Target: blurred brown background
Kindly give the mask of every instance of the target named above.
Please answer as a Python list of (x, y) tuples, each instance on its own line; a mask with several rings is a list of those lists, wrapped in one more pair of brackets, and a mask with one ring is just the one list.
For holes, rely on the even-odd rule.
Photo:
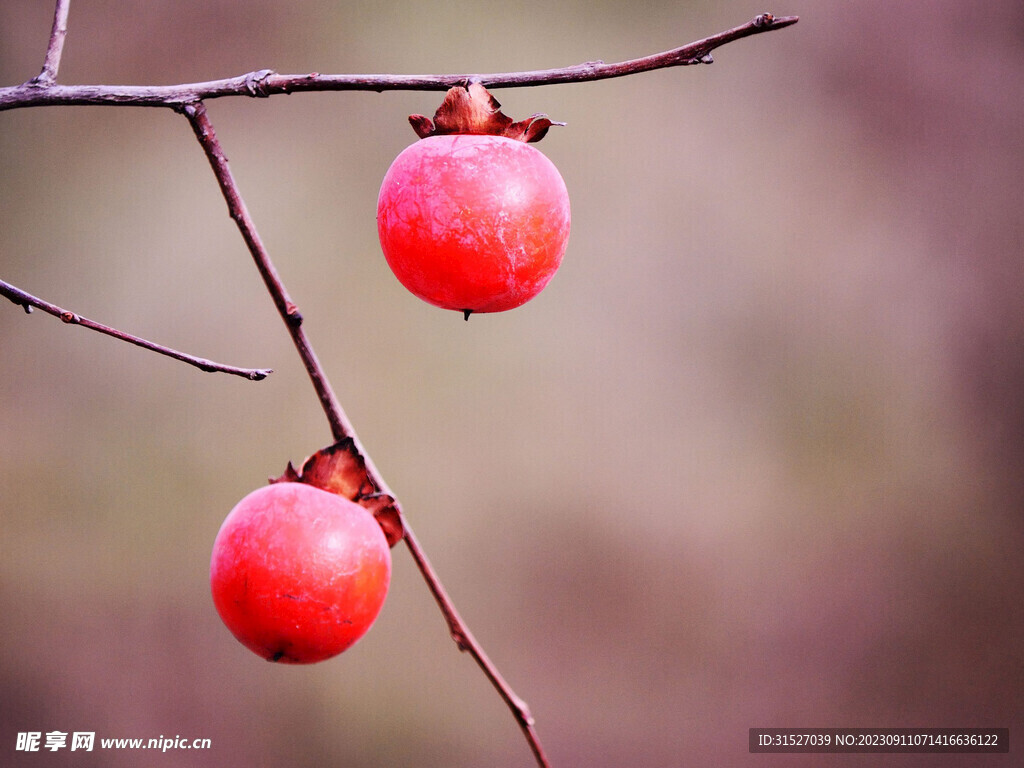
[[(394, 280), (379, 251), (373, 218), (378, 184), (394, 155), (415, 138), (404, 116), (435, 109), (440, 93), (351, 93), (211, 101), (208, 107), (251, 211), (361, 438), (396, 492), (465, 619), (534, 714), (554, 766), (981, 765), (979, 756), (749, 756), (746, 729), (755, 726), (1003, 726), (1021, 750), (1024, 677), (1021, 546), (1024, 541), (1024, 7), (1018, 2), (791, 2), (767, 9), (803, 17), (797, 26), (720, 48), (713, 64), (590, 84), (497, 91), (510, 115), (546, 112), (569, 123), (539, 145), (562, 171), (573, 199), (574, 230), (562, 270), (540, 297), (512, 313), (463, 318), (417, 301)], [(262, 384), (206, 373), (0, 301), (0, 764), (93, 766), (532, 766), (530, 753), (510, 715), (470, 659), (459, 654), (404, 547), (396, 548), (394, 584), (380, 621), (356, 648), (310, 669), (265, 664), (235, 642), (219, 622), (207, 591), (209, 549), (222, 519), (241, 496), (330, 440), (326, 422), (185, 120), (165, 110), (71, 107), (0, 113), (0, 278), (67, 308), (199, 356), (277, 370)], [(60, 81), (175, 84), (273, 68), (281, 72), (488, 72), (618, 60), (670, 48), (742, 23), (766, 8), (739, 2), (279, 2), (75, 0)], [(0, 84), (18, 84), (39, 72), (53, 14), (47, 1), (5, 0), (0, 6)], [(211, 738), (211, 752), (14, 753), (16, 732), (94, 730), (98, 736)]]

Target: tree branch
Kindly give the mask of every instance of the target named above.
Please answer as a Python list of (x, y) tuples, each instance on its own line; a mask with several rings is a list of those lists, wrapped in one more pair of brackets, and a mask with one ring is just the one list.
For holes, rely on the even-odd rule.
[(59, 67), (66, 35), (70, 0), (57, 0), (51, 34), (43, 67), (39, 75), (28, 82), (32, 85), (39, 86), (51, 85), (55, 82)]
[(188, 119), (210, 163), (228, 207), (230, 215), (238, 227), (279, 313), (282, 317), (310, 377), (336, 438), (354, 437), (354, 431), (338, 401), (302, 328), (303, 318), (297, 307), (291, 300), (255, 227), (244, 201), (241, 197), (224, 153), (202, 101), (183, 106), (180, 110)]
[[(303, 317), (289, 297), (246, 208), (202, 100), (232, 96), (267, 97), (278, 94), (319, 91), (445, 90), (474, 80), (490, 88), (532, 86), (593, 81), (626, 76), (668, 67), (712, 63), (712, 50), (744, 37), (796, 24), (798, 17), (775, 17), (767, 12), (740, 26), (669, 51), (612, 64), (596, 61), (555, 69), (490, 74), (408, 75), (322, 75), (318, 73), (282, 76), (271, 70), (256, 71), (237, 77), (199, 83), (164, 86), (57, 85), (56, 79), (67, 29), (69, 0), (57, 0), (52, 31), (43, 69), (37, 77), (19, 86), (0, 88), (0, 110), (38, 106), (93, 105), (170, 107), (186, 116), (211, 165), (226, 202), (314, 386), (336, 442), (348, 439), (363, 460), (369, 477), (383, 493), (395, 498), (359, 441), (303, 329)], [(549, 768), (528, 705), (514, 693), (462, 620), (396, 502), (394, 506), (404, 528), (404, 540), (445, 619), (457, 647), (472, 656), (512, 711), (541, 768)], [(260, 380), (270, 371), (231, 368), (180, 353), (68, 312), (0, 281), (0, 294), (29, 311), (36, 306), (68, 323), (79, 324), (208, 370), (219, 370)]]
[(61, 319), (63, 323), (78, 325), (144, 348), (189, 364), (207, 372), (222, 372), (256, 381), (264, 379), (271, 373), (271, 369), (253, 369), (230, 366), (190, 355), (155, 343), (86, 318), (34, 296), (0, 279), (0, 295), (21, 306), (29, 313), (34, 307)]
[[(306, 368), (331, 427), (336, 443), (349, 438), (364, 462), (369, 477), (382, 493), (395, 497), (360, 442), (303, 330), (301, 313), (289, 297), (258, 233), (238, 189), (204, 104), (196, 101), (179, 109), (188, 119), (212, 167), (228, 207), (230, 216), (236, 223)], [(516, 695), (463, 622), (403, 514), (397, 499), (393, 505), (404, 528), (404, 541), (448, 624), (451, 635), (459, 649), (470, 653), (511, 710), (529, 744), (540, 767), (549, 768), (527, 704)]]
[(549, 768), (549, 764), (536, 731), (534, 719), (527, 703), (516, 695), (465, 624), (445, 590), (414, 534), (403, 517), (405, 542), (439, 607), (449, 627), (450, 634), (460, 651), (468, 652), (475, 660), (512, 712), (527, 739), (539, 766)]
[(777, 17), (765, 12), (747, 23), (675, 49), (636, 59), (611, 64), (595, 61), (562, 68), (507, 73), (422, 75), (352, 74), (325, 75), (317, 73), (285, 75), (266, 69), (231, 78), (198, 83), (163, 86), (49, 85), (34, 83), (0, 89), (0, 110), (34, 106), (77, 105), (112, 105), (180, 108), (199, 101), (231, 96), (267, 97), (278, 94), (319, 91), (369, 91), (402, 90), (441, 91), (475, 79), (489, 88), (534, 86), (592, 81), (626, 76), (663, 68), (710, 63), (712, 50), (739, 39), (789, 26), (799, 21), (797, 16)]

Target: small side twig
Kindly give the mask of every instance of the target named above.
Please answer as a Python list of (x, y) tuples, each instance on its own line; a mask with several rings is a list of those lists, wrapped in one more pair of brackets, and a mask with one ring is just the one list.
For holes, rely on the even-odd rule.
[[(189, 120), (194, 132), (210, 163), (228, 207), (231, 218), (235, 221), (309, 374), (336, 441), (350, 440), (364, 461), (368, 475), (382, 493), (395, 497), (362, 445), (334, 392), (320, 363), (302, 327), (302, 316), (295, 304), (291, 301), (248, 212), (229, 167), (226, 156), (218, 140), (204, 104), (196, 101), (186, 105), (180, 110)], [(550, 768), (539, 739), (529, 707), (511, 688), (462, 620), (402, 512), (397, 499), (394, 505), (404, 527), (404, 541), (447, 622), (452, 637), (459, 649), (470, 654), (509, 707), (527, 740), (540, 768)]]
[(35, 85), (52, 85), (56, 80), (62, 55), (63, 47), (67, 32), (67, 26), (70, 0), (57, 0), (51, 34), (43, 67), (40, 74), (28, 82)]
[(89, 319), (34, 296), (0, 279), (0, 294), (14, 303), (23, 307), (26, 312), (31, 312), (32, 308), (37, 308), (60, 319), (63, 323), (78, 325), (192, 365), (206, 372), (221, 372), (256, 381), (266, 378), (273, 370), (244, 368), (226, 365), (175, 350)]

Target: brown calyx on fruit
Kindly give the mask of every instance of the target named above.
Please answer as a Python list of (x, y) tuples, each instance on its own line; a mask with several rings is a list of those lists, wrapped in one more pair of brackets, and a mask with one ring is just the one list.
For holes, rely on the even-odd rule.
[(371, 512), (382, 529), (390, 547), (394, 547), (404, 536), (404, 529), (395, 499), (388, 494), (382, 493), (367, 471), (365, 461), (351, 438), (345, 438), (316, 452), (307, 458), (298, 471), (290, 461), (281, 477), (270, 478), (270, 483), (287, 482), (301, 482), (341, 496), (357, 503)]
[(545, 114), (535, 114), (524, 120), (516, 122), (500, 111), (500, 104), (484, 86), (476, 81), (464, 86), (456, 86), (449, 89), (442, 103), (435, 112), (433, 120), (423, 115), (415, 114), (409, 116), (409, 121), (418, 136), (424, 138), (435, 135), (458, 134), (496, 135), (525, 142), (536, 142), (542, 139), (552, 125), (565, 125), (565, 123), (552, 121)]

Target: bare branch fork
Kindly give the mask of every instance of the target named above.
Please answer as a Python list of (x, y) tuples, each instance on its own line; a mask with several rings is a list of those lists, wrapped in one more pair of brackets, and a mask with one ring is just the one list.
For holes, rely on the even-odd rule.
[[(272, 373), (272, 369), (253, 369), (226, 365), (178, 351), (84, 317), (32, 295), (0, 279), (0, 295), (23, 307), (28, 314), (35, 307), (61, 319), (64, 323), (78, 325), (192, 365), (206, 372), (221, 372), (239, 376), (255, 381), (262, 380)], [(57, 0), (51, 32), (43, 67), (39, 75), (26, 83), (26, 87), (44, 89), (54, 86), (59, 68), (66, 36), (70, 0)]]
[[(625, 76), (662, 68), (711, 63), (711, 51), (732, 41), (797, 23), (798, 17), (776, 17), (767, 12), (740, 26), (672, 50), (615, 64), (596, 61), (558, 69), (493, 74), (423, 75), (281, 75), (267, 69), (237, 77), (200, 83), (165, 86), (58, 85), (56, 81), (67, 24), (69, 0), (57, 0), (52, 31), (43, 69), (38, 76), (19, 86), (0, 88), (0, 110), (38, 106), (95, 104), (99, 105), (169, 107), (186, 116), (211, 165), (222, 194), (309, 375), (336, 441), (349, 439), (365, 463), (368, 476), (383, 493), (394, 496), (359, 441), (305, 333), (302, 315), (289, 297), (245, 206), (207, 113), (203, 100), (231, 96), (261, 97), (307, 91), (443, 90), (475, 80), (490, 88), (584, 82)], [(458, 648), (471, 655), (508, 705), (527, 740), (539, 766), (549, 768), (527, 704), (516, 695), (463, 622), (396, 501), (395, 508), (404, 527), (404, 541), (438, 605)], [(27, 309), (38, 307), (68, 322), (76, 322), (209, 370), (240, 371), (179, 353), (81, 318), (0, 281), (0, 294)]]
[(67, 24), (70, 0), (57, 0), (51, 34), (42, 70), (30, 83), (39, 86), (53, 84), (56, 79), (67, 31)]

